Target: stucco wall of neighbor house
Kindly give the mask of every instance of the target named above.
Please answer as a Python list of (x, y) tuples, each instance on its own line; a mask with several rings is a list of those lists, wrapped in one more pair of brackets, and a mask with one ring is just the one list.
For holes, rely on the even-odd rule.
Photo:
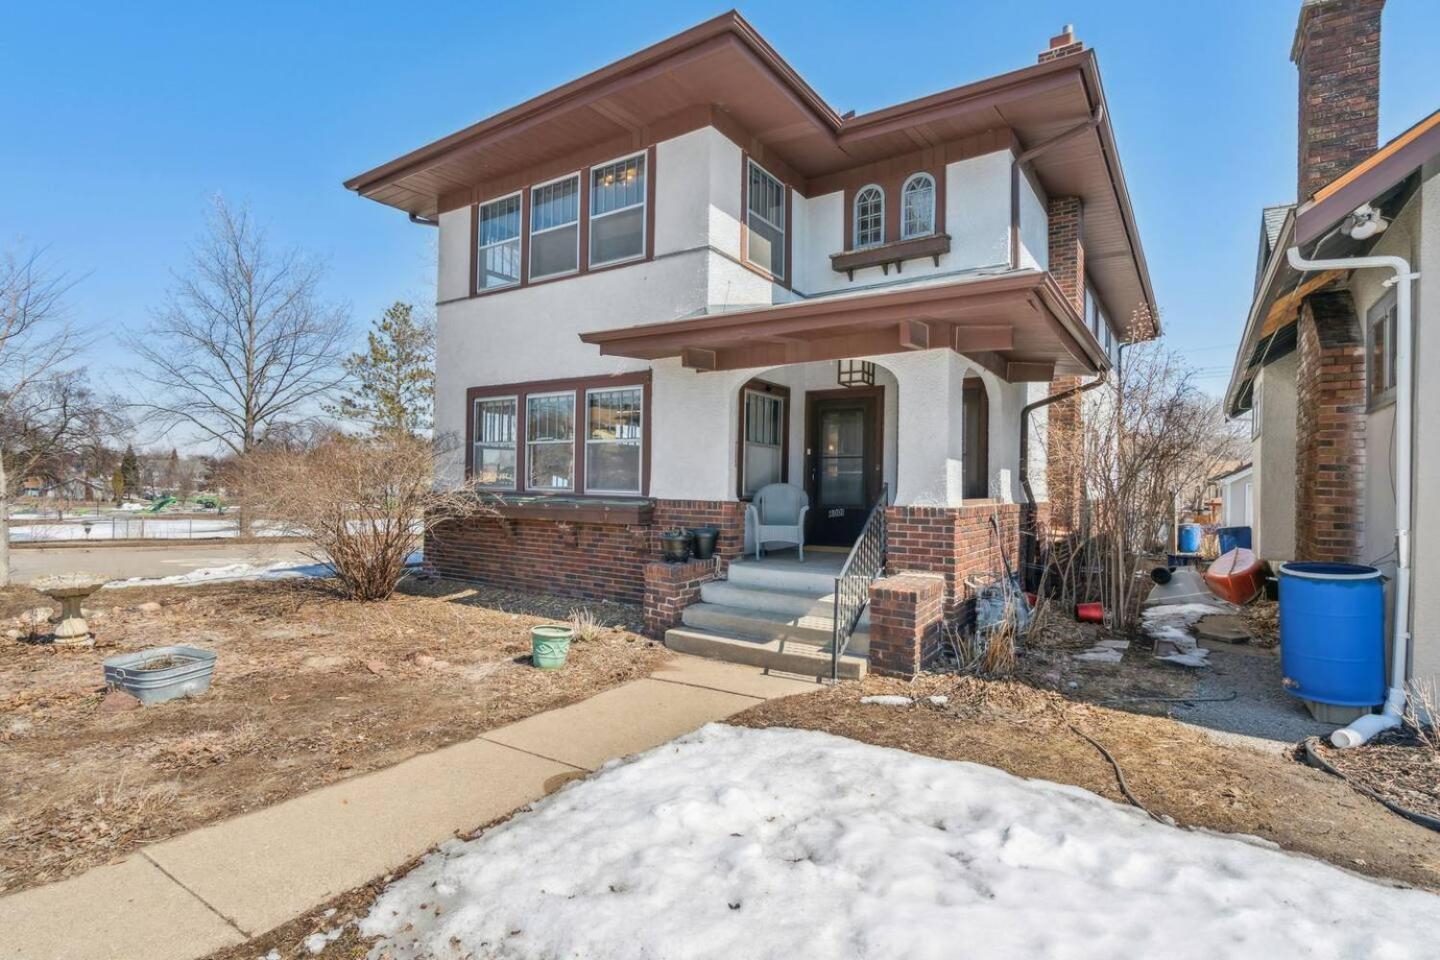
[(1417, 220), (1418, 252), (1411, 265), (1422, 274), (1415, 285), (1415, 358), (1416, 410), (1414, 436), (1415, 449), (1413, 535), (1413, 584), (1431, 587), (1412, 590), (1412, 667), (1414, 675), (1440, 687), (1440, 591), (1433, 586), (1440, 582), (1440, 498), (1433, 494), (1440, 485), (1440, 404), (1440, 377), (1433, 372), (1440, 370), (1440, 176), (1432, 176), (1422, 184)]
[(1266, 366), (1257, 376), (1255, 388), (1261, 396), (1260, 433), (1251, 442), (1252, 483), (1252, 536), (1256, 553), (1267, 560), (1282, 562), (1295, 558), (1296, 532), (1296, 380), (1298, 355), (1293, 352)]

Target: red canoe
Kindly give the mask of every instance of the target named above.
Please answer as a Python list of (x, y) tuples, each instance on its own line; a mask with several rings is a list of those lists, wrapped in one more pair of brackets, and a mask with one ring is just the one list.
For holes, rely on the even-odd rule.
[(1264, 584), (1264, 563), (1250, 550), (1240, 546), (1224, 554), (1211, 564), (1204, 574), (1204, 579), (1213, 593), (1224, 600), (1241, 605), (1248, 603), (1260, 593)]

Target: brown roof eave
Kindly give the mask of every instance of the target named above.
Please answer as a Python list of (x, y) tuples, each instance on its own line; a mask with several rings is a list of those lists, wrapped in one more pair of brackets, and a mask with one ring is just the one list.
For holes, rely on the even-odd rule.
[(346, 180), (344, 187), (362, 194), (379, 185), (409, 174), (459, 148), (470, 146), (514, 125), (526, 122), (602, 85), (620, 80), (688, 51), (730, 36), (741, 40), (750, 52), (765, 63), (817, 117), (833, 129), (838, 129), (840, 117), (755, 30), (738, 12), (732, 10), (502, 112)]

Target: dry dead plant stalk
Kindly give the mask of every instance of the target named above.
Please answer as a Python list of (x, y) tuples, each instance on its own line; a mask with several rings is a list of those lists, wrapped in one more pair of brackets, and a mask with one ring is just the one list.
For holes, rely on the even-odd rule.
[(599, 639), (603, 634), (606, 628), (588, 608), (578, 607), (571, 611), (570, 622), (574, 641), (589, 642)]
[(1409, 685), (1405, 714), (1405, 721), (1435, 762), (1440, 763), (1440, 697), (1437, 697), (1436, 686), (1432, 681), (1412, 680)]
[(242, 495), (249, 508), (313, 542), (303, 553), (333, 569), (347, 598), (378, 601), (390, 597), (404, 572), (407, 556), (421, 543), (426, 532), (442, 522), (493, 512), (470, 485), (444, 486), (435, 484), (436, 467), (445, 451), (430, 441), (398, 433), (360, 439), (337, 434), (326, 437), (307, 449), (259, 449), (246, 457), (241, 467)]

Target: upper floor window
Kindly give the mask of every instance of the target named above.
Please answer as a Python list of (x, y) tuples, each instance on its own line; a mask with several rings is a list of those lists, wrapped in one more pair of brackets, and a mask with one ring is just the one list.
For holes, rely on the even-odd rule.
[(575, 174), (531, 188), (530, 260), (530, 278), (535, 279), (566, 274), (578, 271), (579, 237), (579, 175)]
[(478, 232), (478, 265), (477, 288), (482, 291), (517, 284), (520, 280), (521, 244), (521, 195), (516, 194), (480, 205)]
[(751, 160), (748, 167), (747, 198), (747, 215), (748, 237), (746, 256), (749, 262), (763, 269), (775, 277), (783, 277), (785, 270), (786, 197), (784, 184)]
[(854, 245), (856, 249), (880, 245), (884, 240), (884, 192), (877, 186), (871, 185), (863, 188), (857, 193), (854, 203)]
[(1367, 315), (1366, 355), (1367, 399), (1371, 406), (1377, 406), (1393, 401), (1395, 393), (1397, 372), (1396, 321), (1396, 294), (1392, 289), (1368, 310)]
[(595, 266), (635, 259), (644, 256), (646, 240), (646, 179), (645, 156), (641, 154), (591, 169), (590, 190), (590, 265)]
[(905, 183), (902, 189), (902, 239), (909, 239), (933, 234), (935, 230), (935, 181), (928, 173), (918, 173), (911, 176)]

